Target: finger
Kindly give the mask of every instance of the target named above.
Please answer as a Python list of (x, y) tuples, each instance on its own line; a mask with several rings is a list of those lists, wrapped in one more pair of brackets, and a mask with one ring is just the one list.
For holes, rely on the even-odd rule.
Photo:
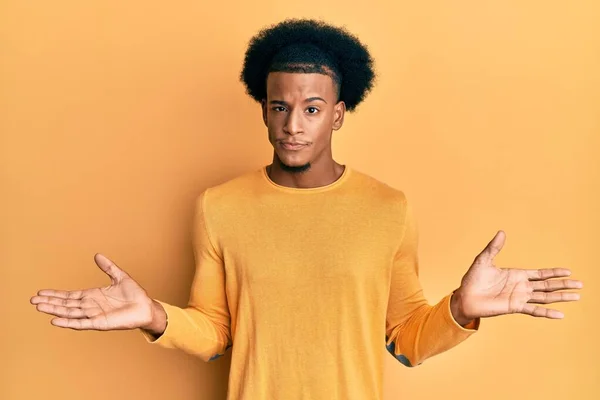
[(77, 330), (108, 330), (105, 316), (99, 315), (92, 318), (84, 318), (80, 319), (70, 318), (55, 318), (51, 320), (51, 324), (55, 326)]
[(583, 283), (578, 280), (564, 279), (562, 280), (545, 280), (535, 281), (531, 282), (531, 286), (534, 291), (549, 292), (558, 290), (571, 289), (578, 289), (583, 287)]
[(526, 270), (528, 278), (533, 281), (538, 280), (542, 280), (552, 278), (571, 276), (571, 270), (564, 268), (548, 268), (545, 269)]
[(36, 309), (41, 312), (52, 315), (65, 318), (86, 318), (88, 317), (83, 309), (79, 308), (58, 306), (52, 305), (45, 303), (41, 303), (37, 305)]
[(51, 320), (51, 324), (58, 327), (68, 328), (78, 330), (92, 329), (92, 324), (90, 319), (82, 319), (60, 318), (55, 318)]
[(83, 295), (83, 291), (81, 290), (70, 291), (60, 290), (47, 289), (43, 289), (36, 293), (40, 296), (49, 296), (62, 298), (67, 299), (80, 299)]
[(113, 284), (118, 282), (128, 275), (122, 270), (112, 261), (103, 255), (97, 252), (94, 257), (95, 262), (101, 270), (111, 277)]
[(521, 312), (521, 313), (526, 314), (537, 317), (544, 317), (552, 319), (560, 319), (564, 318), (564, 314), (558, 310), (550, 309), (538, 306), (531, 304), (525, 304)]
[(494, 237), (487, 245), (484, 249), (476, 258), (481, 261), (490, 261), (494, 259), (494, 258), (499, 252), (503, 247), (505, 240), (505, 232), (501, 230), (496, 233)]
[(556, 292), (552, 293), (538, 292), (534, 292), (531, 294), (531, 298), (527, 303), (545, 304), (559, 302), (576, 301), (580, 299), (580, 295), (578, 293), (566, 292)]
[(39, 304), (43, 303), (60, 306), (67, 307), (75, 307), (80, 308), (82, 305), (82, 300), (76, 299), (69, 299), (56, 297), (42, 296), (35, 296), (30, 299), (31, 304)]

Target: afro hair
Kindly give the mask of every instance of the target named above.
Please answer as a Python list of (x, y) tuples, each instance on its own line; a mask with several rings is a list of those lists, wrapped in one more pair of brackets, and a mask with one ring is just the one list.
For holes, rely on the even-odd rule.
[(336, 85), (338, 100), (344, 101), (348, 111), (352, 112), (372, 88), (375, 80), (374, 63), (365, 45), (361, 44), (358, 38), (343, 28), (329, 25), (324, 22), (310, 19), (289, 19), (263, 29), (250, 40), (246, 53), (240, 79), (246, 85), (246, 93), (259, 102), (266, 98), (266, 79), (270, 72), (320, 73), (331, 76)]

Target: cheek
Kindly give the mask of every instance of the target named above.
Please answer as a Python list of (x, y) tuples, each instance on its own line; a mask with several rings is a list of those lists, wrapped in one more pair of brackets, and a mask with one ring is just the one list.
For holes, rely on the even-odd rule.
[(329, 141), (331, 136), (332, 126), (332, 119), (330, 115), (326, 115), (317, 122), (313, 125), (313, 131), (315, 135), (315, 141), (320, 142), (324, 147)]
[(316, 117), (314, 121), (314, 127), (320, 132), (326, 131), (331, 128), (332, 128), (334, 120), (334, 114), (333, 110), (326, 110)]
[(270, 141), (280, 136), (283, 130), (284, 120), (280, 115), (270, 114), (267, 119), (267, 128)]
[(274, 133), (269, 126), (268, 131), (268, 138), (270, 143), (273, 144), (274, 144), (275, 138), (276, 137)]
[(276, 122), (273, 118), (269, 118), (267, 122), (267, 129), (269, 133), (269, 137), (275, 137), (278, 128), (278, 124)]
[(268, 134), (268, 139), (272, 146), (276, 146), (276, 140), (282, 136), (281, 131), (280, 129), (279, 129), (271, 123), (269, 123), (267, 128)]

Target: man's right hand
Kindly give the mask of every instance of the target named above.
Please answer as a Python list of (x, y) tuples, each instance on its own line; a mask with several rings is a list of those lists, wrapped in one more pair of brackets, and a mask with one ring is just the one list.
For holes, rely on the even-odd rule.
[(94, 259), (99, 268), (111, 278), (111, 285), (104, 287), (71, 291), (44, 289), (30, 299), (31, 304), (37, 305), (36, 310), (58, 317), (51, 320), (51, 325), (79, 330), (120, 330), (141, 328), (158, 337), (165, 331), (167, 319), (164, 309), (158, 302), (151, 299), (139, 284), (113, 262), (101, 254), (96, 254)]

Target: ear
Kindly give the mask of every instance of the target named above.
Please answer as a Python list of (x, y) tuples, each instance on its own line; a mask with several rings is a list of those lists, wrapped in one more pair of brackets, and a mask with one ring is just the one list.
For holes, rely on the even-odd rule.
[(261, 101), (262, 115), (263, 121), (266, 127), (267, 126), (268, 128), (267, 119), (267, 104), (266, 99), (264, 99)]
[(345, 103), (343, 101), (339, 101), (334, 107), (334, 113), (333, 130), (339, 130), (342, 126), (344, 121), (344, 117), (346, 109)]

